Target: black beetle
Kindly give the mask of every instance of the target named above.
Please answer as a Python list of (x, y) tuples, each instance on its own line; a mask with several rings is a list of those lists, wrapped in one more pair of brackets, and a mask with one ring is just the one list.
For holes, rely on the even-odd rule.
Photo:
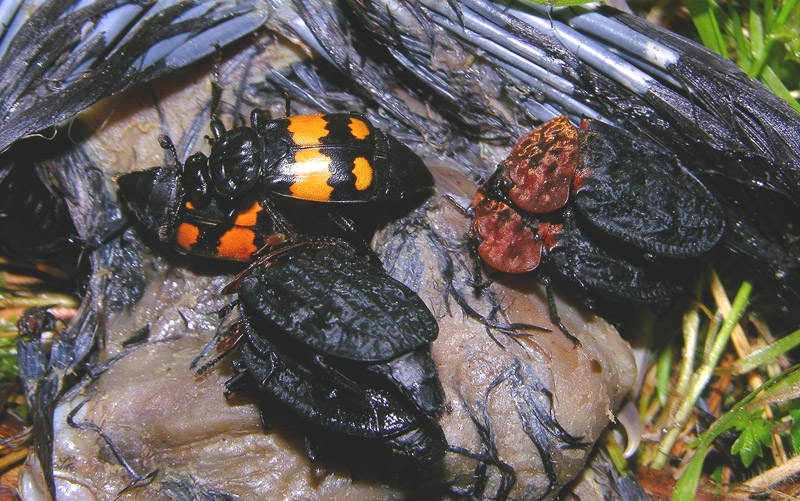
[(366, 439), (383, 444), (395, 453), (421, 463), (431, 463), (441, 459), (446, 449), (446, 441), (437, 421), (444, 408), (444, 394), (435, 365), (430, 355), (430, 343), (439, 335), (437, 322), (420, 298), (412, 291), (360, 257), (346, 245), (328, 242), (306, 242), (276, 250), (236, 282), (242, 318), (236, 327), (244, 330), (247, 341), (243, 347), (238, 376), (227, 383), (230, 390), (238, 391), (245, 373), (254, 381), (262, 394), (279, 402), (314, 426), (345, 436)]

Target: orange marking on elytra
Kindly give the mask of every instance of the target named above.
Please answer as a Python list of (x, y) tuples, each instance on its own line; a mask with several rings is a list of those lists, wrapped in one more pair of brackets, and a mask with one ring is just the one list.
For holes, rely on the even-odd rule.
[(369, 129), (366, 123), (361, 120), (351, 117), (349, 127), (352, 135), (357, 139), (362, 140), (366, 138), (369, 134)]
[(362, 191), (368, 188), (372, 184), (373, 176), (373, 170), (368, 160), (363, 157), (356, 157), (354, 160), (354, 164), (353, 173), (356, 177), (355, 186), (357, 190)]
[(288, 132), (292, 134), (292, 139), (295, 144), (299, 146), (316, 146), (321, 144), (321, 139), (330, 133), (326, 128), (328, 124), (323, 115), (302, 115), (300, 116), (287, 117), (290, 123), (287, 128)]
[(255, 235), (252, 229), (240, 227), (233, 227), (227, 231), (220, 237), (217, 249), (219, 257), (224, 258), (240, 260), (249, 260), (252, 254), (258, 250), (254, 243)]
[(257, 213), (263, 210), (262, 206), (254, 199), (251, 204), (246, 207), (238, 213), (234, 221), (234, 225), (239, 226), (255, 226), (257, 223)]
[(187, 250), (191, 250), (191, 248), (197, 241), (200, 233), (198, 227), (188, 223), (181, 223), (177, 229), (176, 236), (177, 244)]
[(329, 167), (332, 159), (321, 153), (320, 148), (309, 148), (297, 151), (292, 168), (292, 173), (296, 180), (290, 187), (292, 197), (305, 200), (318, 201), (330, 201), (330, 196), (334, 188), (328, 184), (331, 174)]

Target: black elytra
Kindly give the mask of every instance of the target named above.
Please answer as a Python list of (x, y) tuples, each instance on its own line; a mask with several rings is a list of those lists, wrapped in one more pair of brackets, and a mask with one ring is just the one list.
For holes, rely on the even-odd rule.
[(674, 298), (684, 291), (682, 280), (684, 273), (671, 267), (663, 268), (659, 262), (649, 262), (641, 253), (631, 252), (634, 248), (623, 249), (606, 238), (602, 240), (602, 245), (596, 238), (590, 238), (582, 229), (571, 207), (563, 213), (558, 245), (550, 248), (547, 252), (545, 262), (549, 271), (564, 277), (583, 288), (591, 290), (609, 298), (627, 301), (654, 303)]
[[(249, 342), (242, 347), (241, 356), (247, 371), (262, 393), (272, 401), (277, 400), (291, 412), (313, 426), (344, 436), (364, 440), (386, 447), (394, 453), (422, 464), (437, 462), (444, 455), (446, 444), (442, 430), (434, 420), (424, 414), (414, 411), (393, 392), (358, 378), (346, 377), (334, 367), (319, 360), (308, 357), (308, 352), (279, 349), (262, 333), (256, 333), (248, 326)], [(269, 401), (261, 411), (269, 413)]]
[(724, 214), (720, 204), (704, 185), (681, 164), (676, 157), (651, 142), (635, 138), (623, 130), (592, 119), (581, 136), (582, 168), (589, 171), (583, 175), (574, 195), (575, 206), (587, 221), (604, 232), (652, 254), (672, 258), (697, 257), (710, 251), (721, 239), (725, 226)]
[(277, 260), (268, 267), (255, 270), (240, 283), (239, 298), (246, 310), (264, 317), (285, 333), (323, 353), (337, 357), (366, 362), (380, 362), (389, 360), (434, 340), (438, 334), (438, 325), (428, 309), (416, 293), (339, 245), (328, 245), (318, 249), (305, 250)]
[(422, 464), (440, 460), (446, 448), (444, 436), (436, 421), (444, 409), (444, 394), (430, 351), (430, 344), (438, 334), (438, 326), (432, 314), (414, 292), (365, 261), (346, 246), (329, 244), (316, 247), (300, 246), (269, 261), (267, 266), (256, 268), (241, 280), (238, 293), (248, 341), (242, 352), (247, 371), (262, 391), (313, 425), (345, 435), (378, 441), (395, 453)]

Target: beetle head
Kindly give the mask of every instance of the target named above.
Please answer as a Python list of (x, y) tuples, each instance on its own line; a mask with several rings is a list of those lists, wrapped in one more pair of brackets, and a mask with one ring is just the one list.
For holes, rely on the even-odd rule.
[(165, 241), (171, 237), (179, 211), (183, 202), (184, 192), (180, 182), (180, 166), (167, 165), (122, 175), (117, 180), (120, 197), (134, 216), (138, 220), (150, 230), (156, 232), (160, 240)]
[(208, 162), (210, 178), (215, 189), (222, 197), (237, 198), (250, 190), (259, 178), (262, 162), (262, 150), (257, 134), (254, 129), (247, 127), (241, 127), (226, 131), (218, 124), (214, 131), (217, 138), (214, 142)]
[(391, 167), (391, 174), (388, 178), (392, 180), (391, 184), (387, 187), (387, 196), (390, 200), (402, 199), (412, 197), (431, 188), (434, 181), (431, 173), (419, 157), (408, 147), (390, 135), (385, 135), (388, 146), (388, 157)]

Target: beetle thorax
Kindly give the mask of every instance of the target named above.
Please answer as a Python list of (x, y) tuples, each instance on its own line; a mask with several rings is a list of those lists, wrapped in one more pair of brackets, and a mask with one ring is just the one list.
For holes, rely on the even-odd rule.
[(222, 133), (213, 144), (209, 160), (209, 172), (212, 184), (218, 193), (224, 197), (237, 198), (249, 191), (259, 178), (263, 161), (263, 154), (261, 144), (255, 131), (249, 127), (240, 127)]

